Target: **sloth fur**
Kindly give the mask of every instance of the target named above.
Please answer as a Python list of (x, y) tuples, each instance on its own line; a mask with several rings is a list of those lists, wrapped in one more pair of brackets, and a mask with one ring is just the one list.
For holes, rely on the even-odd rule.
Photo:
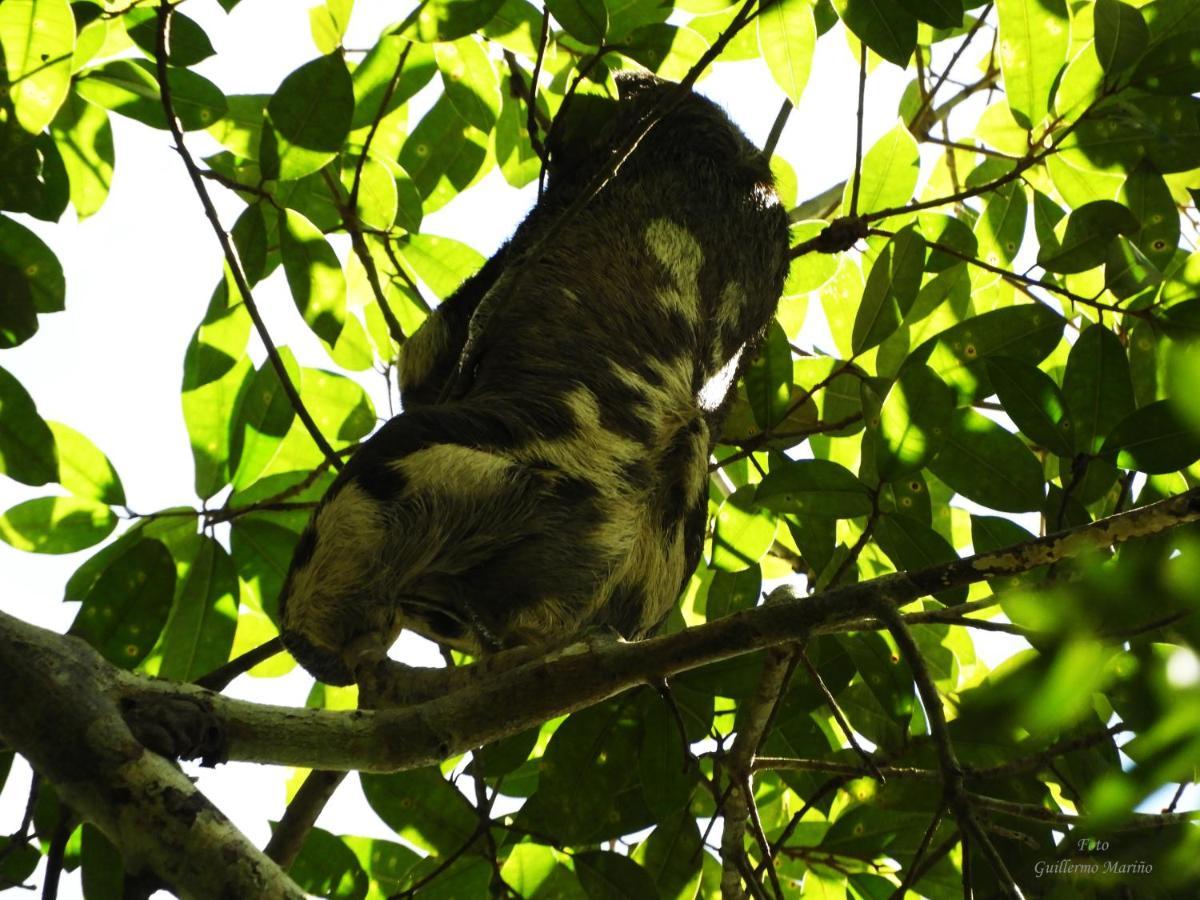
[(645, 76), (621, 76), (620, 96), (596, 136), (552, 143), (549, 188), (507, 244), (433, 313), (402, 350), (401, 412), (362, 445), (330, 488), (296, 546), (280, 603), (284, 643), (303, 667), (331, 685), (352, 682), (354, 660), (365, 644), (383, 653), (404, 627), (470, 654), (563, 641), (587, 628), (610, 628), (629, 639), (644, 635), (666, 616), (699, 560), (706, 525), (708, 462), (739, 355), (760, 336), (776, 307), (787, 268), (787, 218), (774, 192), (767, 161), (714, 103), (688, 92), (652, 127), (606, 185), (582, 209), (564, 219), (562, 213), (606, 165), (619, 142), (642, 127), (647, 113), (676, 97), (677, 86)]

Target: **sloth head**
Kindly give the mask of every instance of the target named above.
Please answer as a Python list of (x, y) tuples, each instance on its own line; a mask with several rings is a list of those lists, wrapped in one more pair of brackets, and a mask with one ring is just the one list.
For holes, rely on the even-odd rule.
[(351, 481), (327, 498), (303, 532), (295, 548), (292, 563), (280, 595), (280, 617), (283, 643), (299, 662), (322, 681), (337, 685), (353, 683), (353, 674), (345, 653), (361, 636), (379, 633), (383, 625), (390, 631), (390, 624), (377, 621), (387, 607), (373, 597), (384, 540), (382, 506)]

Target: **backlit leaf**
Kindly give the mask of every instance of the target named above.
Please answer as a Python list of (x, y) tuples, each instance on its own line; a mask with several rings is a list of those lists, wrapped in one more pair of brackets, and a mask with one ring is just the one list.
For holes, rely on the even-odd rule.
[(355, 104), (353, 84), (343, 59), (336, 53), (306, 63), (288, 74), (267, 104), (267, 113), (276, 150), (277, 168), (266, 175), (284, 180), (297, 179), (319, 170), (341, 149), (350, 130)]
[(65, 0), (6, 0), (0, 6), (0, 52), (7, 69), (7, 76), (0, 84), (0, 95), (6, 95), (13, 105), (18, 122), (25, 131), (36, 135), (48, 125), (67, 96), (71, 74), (71, 64), (75, 43), (75, 24), (70, 4)]
[(810, 0), (782, 0), (769, 6), (758, 16), (758, 39), (762, 55), (773, 78), (793, 105), (798, 105), (808, 79), (817, 35)]
[[(858, 213), (869, 213), (904, 205), (912, 198), (917, 182), (920, 167), (917, 143), (903, 123), (898, 123), (869, 149), (863, 158), (857, 209)], [(853, 191), (852, 178), (847, 183), (843, 199), (843, 210), (849, 211)]]
[(731, 572), (743, 570), (757, 563), (766, 553), (774, 541), (776, 526), (775, 518), (757, 507), (754, 488), (748, 486), (739, 489), (724, 500), (718, 512), (713, 537), (710, 564), (715, 569)]
[(181, 681), (190, 681), (216, 668), (228, 659), (237, 627), (239, 590), (236, 571), (232, 559), (221, 545), (207, 535), (199, 535), (195, 553), (187, 562), (172, 610), (163, 634), (162, 662), (158, 672), (158, 677)]
[(1071, 456), (1071, 424), (1061, 392), (1054, 380), (1036, 367), (1010, 357), (994, 356), (988, 359), (987, 366), (991, 382), (1003, 407), (1023, 434), (1033, 442), (1060, 456)]
[(329, 349), (337, 343), (346, 320), (346, 282), (338, 257), (321, 231), (302, 215), (294, 210), (289, 209), (284, 211), (280, 221), (280, 248), (288, 284), (297, 308), (307, 324)]
[[(114, 60), (85, 72), (76, 84), (76, 89), (82, 97), (105, 108), (155, 128), (166, 129), (167, 125), (162, 105), (154, 64), (143, 60)], [(169, 68), (168, 84), (175, 114), (182, 128), (186, 131), (208, 128), (221, 119), (227, 111), (227, 101), (215, 84), (187, 69)]]
[(106, 504), (89, 498), (69, 496), (65, 497), (44, 497), (26, 501), (7, 510), (0, 518), (0, 539), (17, 549), (29, 552), (56, 554), (72, 553), (97, 544), (109, 535), (116, 526), (116, 517)]
[(997, 0), (999, 23), (998, 54), (1009, 106), (1018, 124), (1031, 130), (1041, 123), (1047, 112), (1051, 88), (1066, 60), (1069, 41), (1069, 18), (1065, 0)]
[(58, 482), (65, 488), (78, 496), (97, 500), (104, 504), (117, 505), (126, 503), (122, 483), (108, 458), (86, 437), (68, 426), (55, 422), (46, 422), (54, 436), (55, 449), (58, 465)]

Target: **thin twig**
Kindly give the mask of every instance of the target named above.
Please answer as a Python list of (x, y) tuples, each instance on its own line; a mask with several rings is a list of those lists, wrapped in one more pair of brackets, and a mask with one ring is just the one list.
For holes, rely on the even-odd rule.
[(340, 471), (343, 464), (318, 427), (302, 401), (259, 312), (235, 249), (221, 223), (198, 167), (186, 147), (182, 130), (176, 117), (168, 79), (167, 52), (173, 8), (169, 0), (161, 0), (157, 10), (159, 20), (156, 39), (156, 70), (162, 107), (174, 142), (221, 247), (224, 257), (281, 385), (295, 412), (318, 448), (333, 467)]
[(768, 160), (772, 157), (790, 115), (794, 107), (790, 99), (785, 98), (782, 103), (774, 121), (762, 150), (763, 154)]
[(864, 764), (878, 780), (882, 782), (886, 780), (884, 776), (869, 753), (860, 745), (853, 731), (828, 687), (809, 657), (805, 648), (801, 647), (799, 651), (799, 657), (813, 683), (821, 693), (838, 726), (854, 751), (862, 759)]
[(345, 777), (347, 772), (315, 770), (310, 772), (289, 803), (262, 852), (286, 871), (295, 860), (321, 812)]
[(904, 877), (900, 884), (891, 896), (892, 900), (901, 900), (915, 883), (919, 866), (946, 811), (946, 805), (943, 803), (938, 805), (911, 861), (904, 871)]
[(849, 217), (853, 218), (858, 216), (858, 204), (861, 180), (861, 167), (863, 155), (863, 125), (865, 98), (865, 84), (867, 76), (867, 45), (863, 41), (860, 45), (860, 60), (856, 119), (857, 117), (855, 156), (850, 206), (848, 211)]

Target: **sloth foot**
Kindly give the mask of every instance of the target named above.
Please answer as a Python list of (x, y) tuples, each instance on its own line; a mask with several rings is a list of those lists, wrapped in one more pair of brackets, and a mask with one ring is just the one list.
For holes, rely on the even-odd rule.
[(227, 759), (227, 737), (220, 721), (205, 698), (185, 696), (160, 696), (125, 697), (121, 702), (122, 716), (136, 739), (147, 749), (171, 759), (199, 759), (202, 766), (211, 767)]

